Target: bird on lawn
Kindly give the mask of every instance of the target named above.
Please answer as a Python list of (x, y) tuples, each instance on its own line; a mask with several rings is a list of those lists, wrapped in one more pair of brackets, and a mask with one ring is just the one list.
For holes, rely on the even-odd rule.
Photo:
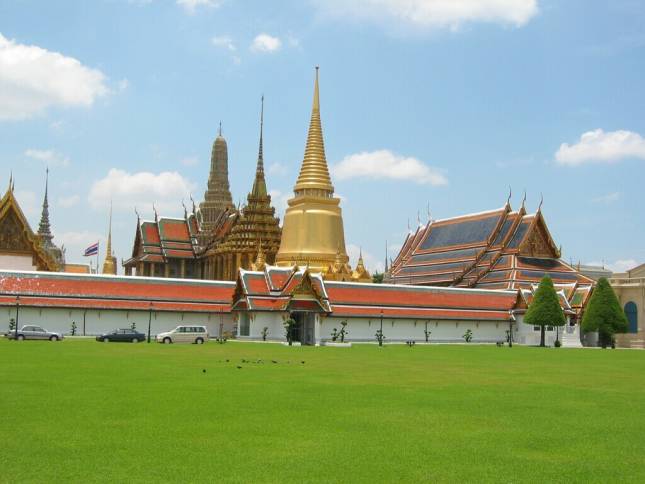
[(237, 364), (237, 369), (242, 369), (242, 366), (238, 365)]

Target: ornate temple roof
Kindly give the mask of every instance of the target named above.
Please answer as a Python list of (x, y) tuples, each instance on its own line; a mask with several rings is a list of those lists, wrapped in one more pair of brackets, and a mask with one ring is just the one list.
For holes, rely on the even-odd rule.
[[(498, 289), (528, 289), (547, 273), (555, 284), (572, 284), (576, 287), (589, 288), (594, 282), (560, 259), (560, 252), (549, 231), (541, 209), (532, 214), (526, 214), (523, 203), (518, 211), (513, 211), (508, 203), (499, 209), (434, 221), (408, 235), (400, 252), (390, 268), (389, 281), (398, 284), (452, 286)], [(575, 291), (569, 291), (568, 297), (573, 299)]]
[(271, 197), (267, 192), (263, 160), (263, 110), (264, 100), (262, 96), (262, 104), (260, 116), (260, 129), (258, 155), (254, 180), (251, 192), (247, 195), (247, 203), (235, 217), (229, 217), (215, 236), (215, 243), (210, 252), (223, 253), (237, 253), (244, 252), (256, 254), (261, 244), (268, 261), (272, 263), (280, 244), (281, 233), (279, 218), (275, 217), (275, 210), (271, 203)]
[(178, 218), (156, 217), (155, 221), (148, 221), (137, 219), (137, 225), (133, 250), (131, 258), (124, 262), (123, 266), (134, 265), (139, 261), (146, 262), (162, 263), (172, 258), (177, 259), (195, 259), (201, 248), (198, 243), (199, 224), (195, 213), (187, 214), (183, 219)]
[(55, 271), (61, 269), (60, 263), (51, 252), (45, 249), (43, 240), (33, 232), (14, 194), (13, 179), (11, 179), (7, 190), (0, 201), (0, 251), (7, 253), (32, 254), (33, 265), (39, 270), (46, 271)]

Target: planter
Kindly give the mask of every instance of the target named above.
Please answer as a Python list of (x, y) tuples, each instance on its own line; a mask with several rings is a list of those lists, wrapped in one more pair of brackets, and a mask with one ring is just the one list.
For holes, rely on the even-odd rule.
[(598, 345), (599, 340), (599, 336), (598, 332), (588, 332), (584, 334), (584, 346), (591, 347), (597, 347)]
[(352, 344), (351, 342), (346, 342), (342, 343), (338, 342), (326, 342), (325, 341), (324, 346), (333, 347), (349, 348), (353, 345)]
[[(299, 342), (292, 342), (291, 346), (301, 346), (301, 343)], [(282, 342), (282, 345), (287, 346), (289, 346), (289, 343), (287, 342)]]

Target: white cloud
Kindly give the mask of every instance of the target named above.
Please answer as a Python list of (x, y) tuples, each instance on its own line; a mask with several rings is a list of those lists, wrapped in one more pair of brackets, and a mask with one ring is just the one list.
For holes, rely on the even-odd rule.
[(378, 150), (370, 152), (362, 152), (347, 156), (340, 162), (332, 167), (333, 176), (340, 180), (362, 177), (377, 179), (387, 178), (397, 180), (413, 181), (419, 184), (428, 184), (436, 186), (449, 184), (447, 178), (435, 168), (427, 165), (413, 157), (406, 157), (398, 155), (388, 150)]
[(619, 192), (613, 192), (611, 193), (593, 198), (591, 201), (595, 203), (608, 204), (612, 203), (620, 199), (621, 193)]
[(527, 23), (538, 11), (538, 0), (350, 0), (314, 0), (314, 4), (323, 15), (344, 19), (366, 20), (389, 26), (398, 24), (424, 30), (443, 28), (456, 30), (465, 24), (475, 22), (489, 22), (507, 24), (519, 27)]
[[(27, 218), (33, 219), (40, 214), (40, 205), (38, 201), (35, 193), (31, 191), (16, 191), (15, 195), (21, 209)], [(37, 230), (37, 225), (35, 228), (32, 224), (32, 229)]]
[(50, 167), (66, 167), (70, 165), (70, 161), (69, 158), (53, 150), (27, 149), (24, 153), (25, 156), (33, 160), (41, 161)]
[(180, 6), (189, 14), (194, 14), (198, 8), (203, 7), (207, 7), (216, 8), (220, 6), (222, 2), (219, 0), (176, 0), (176, 4)]
[(213, 36), (211, 41), (214, 46), (224, 48), (228, 50), (233, 52), (237, 50), (235, 45), (231, 37), (227, 36)]
[(605, 132), (601, 129), (597, 129), (582, 134), (579, 141), (572, 145), (563, 142), (554, 157), (558, 163), (571, 166), (577, 166), (588, 163), (615, 163), (623, 159), (645, 159), (645, 139), (637, 133), (625, 130)]
[(127, 89), (129, 86), (129, 80), (126, 78), (122, 79), (116, 84), (119, 90), (119, 91), (123, 91)]
[(80, 200), (80, 196), (78, 195), (70, 195), (72, 196), (64, 197), (59, 197), (58, 201), (58, 205), (64, 208), (70, 208), (76, 205), (77, 205)]
[(282, 191), (275, 189), (269, 191), (269, 195), (271, 196), (271, 204), (275, 207), (277, 216), (282, 220), (284, 219), (284, 213), (288, 206), (287, 201), (293, 196), (292, 192), (288, 192), (284, 193)]
[(198, 158), (194, 156), (190, 156), (192, 157), (186, 157), (180, 160), (180, 163), (185, 166), (194, 166), (198, 164), (199, 162)]
[(274, 163), (269, 164), (267, 171), (269, 175), (284, 175), (288, 173), (288, 169), (285, 165), (278, 162), (274, 162)]
[(603, 262), (593, 261), (586, 264), (588, 265), (597, 266), (601, 266), (614, 272), (625, 272), (638, 266), (640, 264), (634, 259), (620, 259), (613, 262), (605, 263), (607, 262)]
[[(384, 264), (382, 260), (379, 260), (367, 251), (363, 249), (362, 254), (365, 267), (372, 275), (376, 272), (383, 272), (384, 268)], [(353, 270), (355, 268), (361, 251), (361, 247), (354, 244), (349, 244), (345, 247), (350, 260), (349, 263)]]
[(109, 90), (105, 83), (107, 78), (101, 71), (84, 66), (76, 59), (35, 46), (20, 44), (0, 34), (0, 120), (22, 120), (41, 114), (48, 108), (54, 106), (91, 106), (96, 99), (107, 94)]
[(106, 177), (93, 183), (87, 198), (93, 209), (104, 209), (109, 206), (111, 199), (115, 209), (127, 210), (132, 211), (136, 206), (142, 211), (149, 211), (154, 203), (160, 215), (166, 214), (170, 215), (180, 213), (182, 199), (188, 199), (195, 186), (189, 181), (176, 172), (163, 172), (156, 174), (149, 172), (130, 173), (116, 168), (111, 168)]
[(255, 37), (251, 45), (250, 49), (255, 52), (274, 52), (280, 49), (282, 45), (281, 39), (277, 38), (265, 33), (261, 33)]

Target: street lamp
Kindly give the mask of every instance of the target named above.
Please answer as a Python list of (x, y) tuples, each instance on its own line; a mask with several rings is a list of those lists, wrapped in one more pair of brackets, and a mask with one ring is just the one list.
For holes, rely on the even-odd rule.
[(16, 296), (16, 313), (15, 330), (15, 334), (14, 334), (16, 341), (18, 336), (19, 318), (20, 296), (18, 296), (20, 295)]
[(153, 305), (151, 301), (149, 304), (149, 319), (148, 326), (147, 343), (150, 343), (151, 341), (151, 323), (152, 309)]
[(223, 316), (224, 306), (220, 306), (219, 308), (220, 312), (220, 316), (219, 333), (219, 337), (222, 342), (223, 338)]

